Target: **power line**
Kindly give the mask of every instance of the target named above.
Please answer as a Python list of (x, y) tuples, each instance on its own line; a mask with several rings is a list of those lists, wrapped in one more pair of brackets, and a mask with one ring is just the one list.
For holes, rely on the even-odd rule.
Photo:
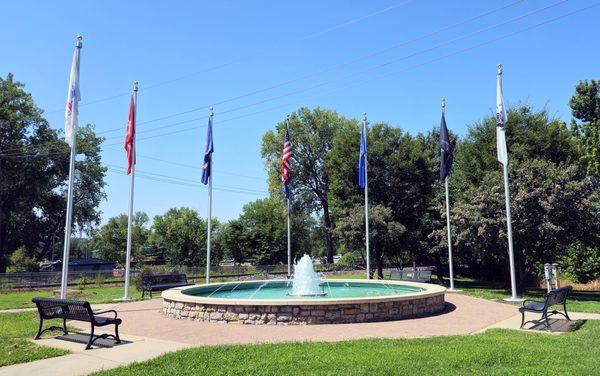
[[(218, 64), (204, 69), (168, 80), (149, 85), (139, 89), (139, 91), (145, 91), (183, 80), (187, 78), (221, 69), (240, 62), (252, 57), (261, 55), (264, 53), (272, 51), (272, 48), (265, 48), (255, 51), (249, 54), (238, 57), (227, 62)], [(317, 37), (370, 18), (387, 12), (412, 2), (414, 0), (405, 0), (382, 9), (360, 17), (346, 21), (328, 28), (308, 35), (297, 40), (289, 40), (286, 42), (280, 42), (281, 44), (301, 42)], [(80, 103), (79, 106), (84, 106), (103, 102), (130, 95), (130, 92), (117, 94), (87, 102)], [(65, 111), (63, 109), (47, 112), (50, 114)]]
[[(433, 31), (408, 40), (403, 41), (379, 50), (334, 65), (323, 69), (269, 86), (231, 97), (215, 102), (188, 110), (137, 123), (140, 125), (146, 124), (202, 110), (206, 110), (212, 106), (216, 106), (248, 97), (264, 92), (272, 90), (314, 77), (364, 60), (419, 41), (436, 35), (440, 33), (476, 20), (516, 5), (523, 2), (525, 0), (518, 0), (503, 6), (498, 7), (464, 20), (454, 23)], [(120, 127), (98, 132), (98, 134), (108, 133), (123, 130)], [(274, 100), (274, 99), (269, 99), (257, 102), (250, 105), (255, 105)], [(283, 95), (286, 96), (292, 95), (298, 92), (294, 92)], [(321, 84), (308, 88), (308, 90), (322, 85)], [(239, 109), (227, 110), (227, 112), (232, 112)], [(278, 96), (274, 98), (277, 99), (282, 96)], [(218, 113), (223, 114), (224, 112)]]
[[(136, 170), (136, 177), (148, 180), (189, 187), (206, 189), (206, 186), (198, 182), (186, 179), (151, 173), (143, 172), (139, 173)], [(226, 192), (252, 195), (257, 196), (267, 196), (268, 193), (261, 191), (249, 190), (237, 187), (219, 186), (220, 187), (213, 186), (215, 190)], [(106, 167), (109, 172), (122, 175), (122, 174), (126, 173), (126, 169), (119, 167)]]
[[(177, 166), (191, 169), (197, 171), (202, 171), (202, 168), (198, 165), (193, 165), (185, 164), (164, 159), (139, 153), (138, 154), (136, 150), (136, 156), (169, 164)], [(220, 170), (213, 171), (218, 174), (230, 175), (241, 178), (256, 180), (264, 181), (264, 178), (255, 176), (251, 176), (237, 173)], [(109, 147), (103, 147), (103, 149), (121, 152), (124, 150), (121, 150)]]
[[(495, 42), (521, 33), (571, 15), (590, 8), (598, 4), (594, 5), (570, 12), (535, 25), (527, 27), (491, 40), (448, 54), (442, 56), (407, 68), (393, 74), (397, 74), (448, 58)], [(219, 121), (219, 123), (223, 123), (266, 112), (291, 105), (298, 102), (294, 101), (283, 105), (277, 106), (271, 108), (232, 118)], [(141, 141), (158, 137), (161, 137), (184, 132), (205, 127), (202, 125), (200, 126), (195, 126), (174, 131), (146, 137), (138, 138), (137, 141)], [(320, 95), (307, 98), (308, 99), (315, 99), (338, 91), (349, 87), (353, 87), (371, 81), (371, 78), (367, 81), (360, 81), (359, 83), (332, 90)], [(550, 7), (558, 5), (569, 0), (563, 0), (543, 8), (536, 10), (532, 12), (540, 12)], [(502, 22), (492, 27), (498, 27), (515, 20), (515, 19)], [(175, 124), (181, 124), (203, 119), (199, 118), (181, 122)], [(464, 39), (465, 35), (453, 40), (453, 42), (459, 39)], [(244, 106), (235, 110), (250, 107)], [(526, 16), (523, 15), (516, 18), (522, 18)], [(382, 65), (389, 65), (388, 61)], [(111, 146), (116, 144), (109, 144), (106, 146)], [(527, 16), (532, 15), (530, 11)], [(382, 77), (390, 76), (387, 74)], [(472, 32), (469, 36), (473, 36)], [(372, 66), (369, 70), (372, 70)]]

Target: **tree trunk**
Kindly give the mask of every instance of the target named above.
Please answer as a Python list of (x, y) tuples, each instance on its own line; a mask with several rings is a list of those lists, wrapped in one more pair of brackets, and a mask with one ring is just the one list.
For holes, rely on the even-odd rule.
[(334, 246), (333, 242), (332, 233), (333, 232), (331, 219), (328, 204), (325, 200), (323, 203), (323, 221), (325, 229), (325, 241), (326, 251), (327, 263), (333, 263), (333, 258), (335, 250), (334, 251)]
[(0, 205), (0, 273), (6, 272), (8, 256), (6, 248), (6, 238), (7, 226), (6, 224), (8, 221), (4, 219), (5, 215)]
[(378, 279), (382, 279), (384, 278), (383, 273), (383, 257), (378, 257), (377, 260), (377, 271)]

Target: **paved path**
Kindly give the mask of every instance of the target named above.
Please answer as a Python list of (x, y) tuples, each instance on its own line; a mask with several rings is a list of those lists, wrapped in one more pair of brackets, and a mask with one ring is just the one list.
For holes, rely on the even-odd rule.
[[(214, 324), (164, 318), (162, 314), (162, 299), (125, 303), (103, 304), (102, 309), (115, 308), (123, 320), (120, 332), (126, 343), (113, 347), (110, 340), (103, 341), (106, 346), (84, 351), (85, 337), (77, 334), (64, 338), (44, 339), (36, 343), (72, 350), (70, 355), (0, 368), (0, 375), (79, 375), (153, 358), (161, 354), (193, 346), (206, 345), (301, 341), (335, 341), (365, 338), (413, 338), (476, 333), (492, 327), (519, 329), (520, 319), (516, 306), (455, 294), (446, 294), (448, 309), (443, 313), (433, 316), (415, 319), (375, 323), (342, 324), (297, 326), (269, 326), (265, 325), (251, 326), (231, 324)], [(572, 313), (574, 319), (600, 319), (600, 315)], [(86, 323), (72, 322), (71, 324), (87, 331)]]

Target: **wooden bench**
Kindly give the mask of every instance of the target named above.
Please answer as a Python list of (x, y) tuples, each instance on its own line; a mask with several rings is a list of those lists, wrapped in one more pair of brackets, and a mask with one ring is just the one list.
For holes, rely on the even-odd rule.
[[(539, 301), (525, 300), (519, 310), (522, 314), (522, 318), (520, 328), (523, 328), (525, 321), (525, 312), (541, 313), (542, 315), (541, 320), (543, 320), (547, 330), (552, 330), (548, 320), (548, 316), (555, 314), (561, 314), (569, 321), (571, 321), (566, 308), (566, 302), (568, 295), (572, 290), (572, 286), (566, 286), (550, 291), (546, 296), (545, 301)], [(562, 305), (564, 313), (559, 311), (553, 310), (548, 314), (549, 308), (556, 305)]]
[(177, 287), (186, 286), (190, 285), (185, 274), (168, 274), (166, 275), (150, 275), (142, 276), (142, 298), (144, 298), (146, 292), (149, 292), (151, 299), (152, 297), (152, 291), (162, 291), (171, 288)]
[[(86, 350), (90, 349), (93, 344), (97, 339), (103, 338), (113, 337), (117, 343), (121, 343), (118, 332), (118, 327), (122, 322), (121, 318), (117, 318), (117, 312), (114, 310), (99, 311), (95, 312), (91, 310), (90, 302), (65, 299), (47, 298), (33, 298), (32, 300), (36, 305), (39, 314), (40, 320), (38, 331), (35, 337), (36, 340), (40, 338), (43, 332), (53, 329), (61, 329), (65, 335), (68, 334), (66, 326), (66, 321), (71, 320), (87, 322), (91, 323), (91, 331)], [(94, 337), (94, 328), (97, 327), (107, 326), (108, 325), (115, 325), (115, 334), (102, 334)], [(63, 323), (62, 328), (53, 326), (43, 329), (43, 320), (62, 319)], [(99, 314), (112, 313), (114, 317), (99, 316)]]
[(392, 270), (390, 273), (390, 280), (411, 281), (416, 282), (431, 283), (431, 278), (432, 272), (429, 270), (422, 270), (405, 269), (401, 270)]

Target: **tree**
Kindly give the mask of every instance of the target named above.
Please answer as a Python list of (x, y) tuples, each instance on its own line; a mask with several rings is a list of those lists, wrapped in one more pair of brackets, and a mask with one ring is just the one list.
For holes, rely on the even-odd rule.
[(600, 81), (594, 80), (589, 81), (581, 81), (577, 86), (575, 92), (569, 103), (573, 115), (576, 120), (572, 120), (571, 124), (574, 135), (579, 139), (582, 151), (581, 160), (587, 174), (594, 178), (598, 185), (600, 181)]
[[(222, 238), (222, 246), (230, 257), (239, 262), (250, 262), (257, 265), (272, 265), (282, 263), (287, 263), (287, 230), (286, 207), (280, 198), (271, 197), (260, 199), (247, 204), (243, 207), (243, 212), (238, 219), (230, 222), (224, 229)], [(313, 250), (310, 234), (315, 225), (314, 220), (306, 215), (299, 212), (295, 206), (291, 218), (292, 259), (299, 256), (303, 253), (309, 253)]]
[[(323, 222), (327, 262), (332, 263), (335, 249), (332, 232), (334, 226), (331, 216), (329, 190), (331, 170), (328, 160), (328, 155), (333, 146), (334, 139), (344, 124), (356, 124), (356, 120), (349, 120), (330, 110), (300, 108), (297, 112), (291, 115), (289, 125), (293, 154), (291, 163), (292, 175), (290, 187), (293, 199), (299, 206), (301, 210), (307, 213), (321, 213)], [(282, 195), (281, 174), (281, 157), (283, 141), (285, 130), (285, 122), (280, 122), (276, 127), (276, 131), (268, 131), (263, 137), (262, 155), (265, 159), (269, 175), (269, 184), (271, 192), (276, 195)]]
[[(403, 225), (393, 220), (393, 215), (391, 209), (382, 205), (372, 205), (369, 211), (369, 219), (370, 229), (369, 233), (370, 241), (370, 262), (376, 265), (378, 278), (383, 280), (383, 271), (384, 261), (386, 254), (397, 257), (398, 253), (395, 251), (402, 248), (400, 241), (402, 235), (406, 230)], [(357, 205), (349, 209), (343, 211), (344, 215), (337, 220), (337, 225), (335, 230), (337, 235), (351, 252), (359, 252), (366, 265), (365, 238), (365, 214), (364, 205)]]
[[(190, 267), (203, 267), (206, 263), (206, 253), (207, 221), (200, 218), (196, 211), (188, 208), (183, 207), (170, 209), (163, 215), (155, 216), (152, 228), (152, 233), (150, 237), (150, 242), (156, 247), (165, 249), (165, 254), (167, 262), (172, 265), (182, 265)], [(214, 245), (211, 249), (211, 264), (217, 264), (221, 259), (221, 252), (219, 246), (218, 235), (220, 227), (220, 223), (215, 219), (213, 219), (212, 225)]]
[[(436, 176), (430, 166), (426, 144), (423, 137), (414, 137), (398, 128), (394, 128), (384, 123), (373, 124), (369, 130), (367, 138), (368, 148), (368, 163), (369, 197), (370, 208), (380, 205), (391, 210), (391, 220), (400, 224), (405, 230), (401, 232), (397, 246), (386, 252), (386, 257), (404, 261), (408, 258), (414, 261), (426, 261), (429, 256), (428, 228), (424, 226), (434, 193), (433, 186)], [(356, 124), (346, 124), (337, 136), (329, 158), (331, 169), (331, 197), (335, 221), (347, 217), (347, 208), (352, 208), (358, 205), (364, 205), (364, 191), (358, 185), (358, 156), (360, 127)]]
[[(548, 161), (539, 159), (525, 162), (511, 169), (511, 208), (513, 223), (513, 234), (517, 274), (522, 287), (527, 279), (540, 274), (544, 263), (555, 262), (568, 253), (568, 248), (571, 244), (579, 242), (585, 246), (599, 247), (600, 213), (596, 205), (598, 193), (591, 188), (587, 180), (578, 175), (577, 166), (558, 165)], [(454, 208), (454, 231), (461, 252), (471, 252), (478, 263), (478, 276), (492, 279), (508, 281), (508, 253), (506, 239), (506, 221), (504, 213), (504, 189), (500, 171), (487, 173), (480, 186), (471, 188), (465, 195), (470, 199), (457, 202)]]
[[(42, 111), (34, 103), (30, 95), (24, 91), (24, 85), (14, 80), (9, 73), (6, 79), (0, 79), (0, 271), (4, 271), (7, 263), (7, 256), (10, 251), (24, 245), (37, 259), (52, 258), (52, 245), (57, 241), (61, 243), (65, 220), (66, 203), (65, 194), (69, 163), (69, 147), (49, 125), (42, 115)], [(80, 127), (78, 134), (78, 153), (84, 156), (77, 159), (76, 168), (78, 175), (75, 188), (73, 227), (87, 229), (99, 221), (98, 203), (105, 197), (103, 193), (105, 169), (100, 163), (100, 144), (103, 140), (94, 134), (92, 125)]]
[[(564, 122), (550, 118), (546, 110), (534, 111), (530, 106), (524, 105), (508, 111), (508, 120), (506, 126), (506, 136), (509, 153), (509, 165), (515, 165), (534, 159), (543, 159), (556, 164), (570, 164), (579, 160), (579, 154), (576, 143)], [(470, 126), (467, 137), (458, 144), (455, 150), (455, 159), (452, 182), (454, 186), (452, 196), (457, 198), (467, 192), (470, 187), (479, 186), (488, 172), (501, 171), (501, 166), (497, 160), (496, 141), (496, 121), (494, 116), (489, 116)]]
[[(105, 225), (100, 228), (93, 231), (92, 236), (91, 247), (100, 257), (116, 261), (122, 265), (125, 265), (126, 257), (128, 217), (125, 213), (117, 216), (110, 218)], [(149, 221), (148, 215), (143, 212), (135, 212), (132, 222), (132, 247), (131, 252), (132, 260), (137, 261), (143, 258), (143, 251), (147, 244), (150, 233), (149, 229), (146, 227)]]

